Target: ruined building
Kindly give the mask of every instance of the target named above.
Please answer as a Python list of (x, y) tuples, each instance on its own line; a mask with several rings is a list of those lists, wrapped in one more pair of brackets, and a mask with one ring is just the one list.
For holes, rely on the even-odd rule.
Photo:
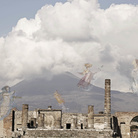
[(22, 111), (19, 111), (15, 109), (13, 109), (9, 115), (1, 121), (0, 122), (0, 136), (1, 138), (5, 137), (9, 138), (13, 137), (14, 138), (62, 138), (68, 137), (69, 138), (77, 137), (86, 138), (106, 138), (117, 137), (128, 138), (132, 137), (134, 138), (138, 138), (138, 112), (116, 112), (115, 114), (111, 115), (111, 103), (110, 84), (110, 80), (106, 78), (105, 83), (105, 95), (104, 112), (100, 112), (99, 114), (94, 114), (94, 106), (89, 104), (88, 109), (88, 113), (84, 114), (78, 113), (63, 113), (62, 110), (52, 109), (51, 105), (46, 109), (37, 109), (34, 111), (29, 111), (29, 107), (26, 103), (22, 107)]

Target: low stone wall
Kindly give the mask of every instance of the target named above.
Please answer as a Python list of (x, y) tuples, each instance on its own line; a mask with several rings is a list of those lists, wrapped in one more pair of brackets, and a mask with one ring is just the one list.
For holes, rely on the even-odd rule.
[(112, 138), (112, 131), (108, 130), (99, 131), (93, 130), (77, 130), (79, 129), (73, 130), (61, 130), (63, 129), (59, 130), (44, 130), (38, 129), (40, 130), (36, 129), (28, 129), (26, 132), (25, 136), (22, 137), (25, 138), (78, 138), (76, 137), (83, 138)]

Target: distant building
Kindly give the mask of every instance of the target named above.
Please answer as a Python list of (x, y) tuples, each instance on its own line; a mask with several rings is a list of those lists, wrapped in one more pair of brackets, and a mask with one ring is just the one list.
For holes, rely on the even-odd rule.
[(52, 109), (51, 105), (46, 109), (37, 109), (34, 111), (29, 111), (29, 107), (26, 103), (22, 107), (22, 111), (19, 111), (15, 109), (12, 109), (11, 113), (7, 117), (0, 121), (0, 137), (3, 138), (3, 137), (8, 138), (43, 138), (66, 138), (64, 137), (72, 138), (76, 137), (87, 138), (110, 138), (114, 137), (131, 138), (138, 138), (138, 112), (116, 112), (115, 114), (111, 115), (111, 105), (110, 84), (110, 80), (106, 78), (105, 83), (105, 95), (104, 112), (99, 112), (99, 114), (94, 114), (94, 106), (89, 104), (88, 109), (88, 113), (84, 114), (80, 113), (62, 113), (62, 110)]

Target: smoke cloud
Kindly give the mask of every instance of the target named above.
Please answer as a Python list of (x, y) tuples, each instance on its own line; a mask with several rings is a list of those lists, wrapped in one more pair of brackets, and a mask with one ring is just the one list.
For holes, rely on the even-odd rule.
[(63, 4), (61, 3), (56, 3), (54, 6), (50, 5), (46, 5), (39, 10), (36, 14), (35, 18), (28, 20), (25, 18), (20, 19), (17, 24), (7, 36), (0, 38), (0, 60), (1, 66), (0, 71), (1, 85), (9, 83), (10, 84), (14, 84), (20, 80), (32, 78), (35, 76), (44, 76), (49, 78), (53, 75), (68, 71), (75, 73), (82, 69), (84, 64), (89, 62), (93, 64), (92, 70), (94, 70), (100, 66), (105, 65), (102, 71), (95, 81), (95, 85), (102, 87), (104, 86), (103, 83), (105, 78), (109, 78), (112, 79), (112, 88), (123, 91), (129, 91), (130, 81), (131, 75), (130, 71), (133, 67), (131, 63), (136, 58), (138, 58), (137, 52), (138, 50), (137, 46), (138, 42), (137, 35), (138, 37), (138, 6), (124, 4), (118, 5), (112, 5), (106, 10), (101, 9), (99, 4), (97, 0), (72, 0)]

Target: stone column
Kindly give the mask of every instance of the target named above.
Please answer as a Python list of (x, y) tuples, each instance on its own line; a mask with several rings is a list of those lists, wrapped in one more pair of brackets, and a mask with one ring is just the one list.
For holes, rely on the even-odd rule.
[(90, 105), (88, 107), (88, 129), (93, 129), (94, 127), (94, 106)]
[(38, 127), (43, 128), (44, 126), (44, 114), (40, 114), (42, 113), (38, 114), (37, 120), (38, 124)]
[(73, 117), (72, 122), (71, 130), (72, 129), (76, 129), (77, 122), (75, 117), (74, 119)]
[(55, 120), (55, 126), (57, 129), (61, 129), (62, 119), (62, 111), (56, 115)]
[(59, 119), (55, 121), (56, 127), (58, 129), (62, 128), (61, 127), (61, 119)]
[(106, 79), (105, 82), (105, 103), (104, 107), (105, 111), (104, 110), (105, 115), (104, 120), (104, 128), (106, 129), (110, 129), (111, 128), (110, 125), (111, 111), (111, 100), (110, 87), (110, 83), (111, 85), (110, 79)]
[(26, 129), (27, 128), (28, 118), (28, 104), (23, 104), (22, 109), (22, 129)]

